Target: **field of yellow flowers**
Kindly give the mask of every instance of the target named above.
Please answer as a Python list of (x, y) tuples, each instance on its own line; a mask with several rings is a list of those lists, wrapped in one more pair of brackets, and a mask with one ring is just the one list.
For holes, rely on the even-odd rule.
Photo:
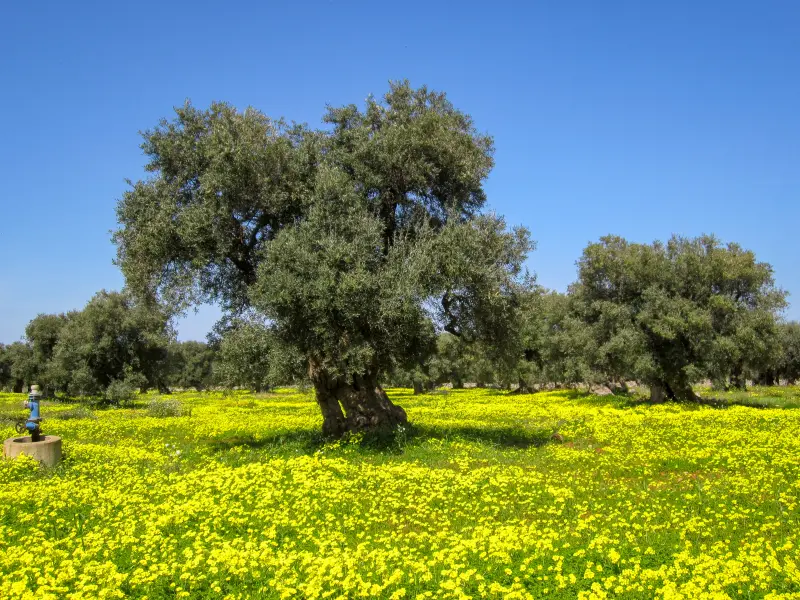
[[(736, 407), (643, 406), (624, 399), (558, 391), (519, 397), (486, 390), (447, 391), (414, 398), (402, 389), (389, 392), (415, 424), (391, 439), (358, 439), (326, 445), (317, 437), (321, 420), (311, 395), (282, 389), (273, 395), (183, 393), (127, 409), (90, 410), (62, 403), (44, 406), (44, 431), (64, 438), (65, 461), (54, 470), (40, 469), (31, 460), (0, 461), (0, 595), (1, 599), (166, 598), (771, 598), (800, 598), (800, 410)], [(24, 415), (21, 395), (0, 395), (0, 438), (14, 435), (12, 417)]]

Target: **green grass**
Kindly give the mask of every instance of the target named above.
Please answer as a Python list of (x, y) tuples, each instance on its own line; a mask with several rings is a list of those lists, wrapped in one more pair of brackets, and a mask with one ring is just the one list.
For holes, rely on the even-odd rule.
[(754, 386), (742, 391), (736, 390), (725, 391), (713, 390), (709, 388), (702, 388), (698, 391), (702, 397), (716, 399), (728, 405), (738, 405), (759, 408), (780, 408), (791, 409), (800, 408), (800, 386)]
[[(359, 436), (333, 443), (321, 439), (319, 412), (311, 396), (283, 389), (274, 394), (183, 394), (153, 399), (144, 396), (135, 407), (116, 409), (46, 402), (43, 407), (45, 433), (63, 436), (65, 460), (57, 469), (43, 469), (28, 461), (0, 461), (0, 598), (372, 598), (425, 597), (448, 598), (794, 598), (800, 595), (797, 547), (800, 542), (800, 411), (765, 408), (636, 404), (626, 397), (597, 397), (572, 391), (517, 396), (486, 390), (462, 390), (412, 397), (408, 390), (390, 390), (391, 397), (407, 409), (412, 425), (387, 436)], [(24, 418), (23, 395), (0, 395), (0, 437), (13, 436), (13, 419)], [(787, 390), (772, 387), (762, 395), (790, 400)]]

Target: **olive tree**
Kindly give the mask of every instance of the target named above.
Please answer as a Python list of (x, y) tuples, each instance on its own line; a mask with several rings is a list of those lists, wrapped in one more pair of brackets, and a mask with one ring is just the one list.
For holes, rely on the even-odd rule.
[(40, 386), (45, 394), (49, 395), (55, 392), (64, 378), (57, 365), (53, 362), (54, 352), (62, 330), (71, 317), (73, 313), (65, 314), (40, 314), (28, 323), (25, 330), (25, 338), (31, 349), (31, 364), (29, 370), (29, 378)]
[(773, 384), (780, 380), (784, 380), (789, 383), (792, 384), (800, 379), (800, 323), (793, 321), (780, 324), (780, 343), (781, 351), (780, 356), (776, 362), (768, 381), (764, 381), (765, 384)]
[(22, 341), (18, 341), (4, 347), (2, 360), (3, 364), (2, 368), (7, 378), (6, 385), (15, 393), (21, 393), (25, 391), (25, 387), (35, 383), (36, 367), (33, 350), (30, 344)]
[(760, 364), (765, 354), (773, 352), (777, 339), (777, 314), (785, 306), (785, 293), (775, 287), (770, 265), (756, 260), (754, 253), (732, 243), (724, 245), (711, 235), (691, 239), (674, 236), (667, 243), (635, 244), (613, 235), (587, 246), (578, 262), (579, 280), (571, 289), (577, 312), (592, 331), (592, 360), (599, 370), (643, 381), (651, 387), (651, 400), (696, 400), (691, 384), (704, 378), (734, 377)]
[(173, 336), (166, 315), (155, 306), (138, 303), (127, 293), (100, 291), (90, 300), (83, 310), (74, 312), (61, 329), (53, 351), (53, 371), (58, 373), (57, 384), (68, 393), (90, 395), (105, 394), (111, 386), (117, 393), (122, 387), (145, 390), (154, 386), (165, 391), (168, 365), (167, 347)]
[(429, 363), (429, 371), (433, 380), (438, 384), (450, 383), (454, 389), (462, 389), (470, 374), (470, 368), (467, 343), (459, 337), (444, 331), (436, 338), (436, 350)]
[(383, 99), (368, 98), (363, 109), (353, 105), (328, 109), (321, 131), (272, 119), (251, 108), (241, 111), (220, 102), (203, 111), (187, 104), (143, 136), (149, 177), (134, 184), (118, 203), (118, 262), (132, 291), (179, 311), (202, 301), (217, 302), (228, 315), (254, 310), (269, 322), (278, 348), (301, 356), (322, 413), (324, 433), (335, 436), (354, 430), (397, 425), (407, 420), (404, 410), (392, 403), (381, 387), (381, 375), (399, 366), (417, 364), (434, 345), (425, 323), (430, 318), (443, 330), (477, 339), (501, 339), (513, 320), (523, 261), (531, 245), (524, 229), (509, 230), (501, 217), (483, 211), (486, 200), (483, 184), (493, 165), (493, 139), (477, 131), (470, 117), (455, 108), (443, 94), (394, 82)]
[(531, 393), (541, 385), (568, 386), (580, 383), (592, 383), (601, 376), (592, 371), (586, 358), (591, 339), (588, 329), (576, 315), (572, 307), (572, 299), (566, 294), (535, 286), (525, 295), (521, 305), (521, 315), (516, 352), (506, 360), (499, 363), (502, 382), (507, 386), (517, 382), (516, 393)]
[(251, 317), (246, 319), (236, 319), (229, 323), (215, 342), (217, 349), (214, 368), (216, 381), (229, 388), (244, 387), (259, 393), (279, 384), (288, 384), (303, 378), (301, 360), (287, 349), (280, 346), (272, 327)]
[(0, 390), (10, 387), (12, 382), (12, 374), (11, 372), (13, 363), (11, 357), (4, 344), (0, 343)]
[(212, 385), (213, 375), (213, 364), (215, 356), (215, 352), (208, 344), (197, 341), (185, 341), (171, 343), (168, 348), (168, 368), (169, 374), (167, 380), (169, 385), (185, 389), (192, 387), (198, 391), (202, 391)]

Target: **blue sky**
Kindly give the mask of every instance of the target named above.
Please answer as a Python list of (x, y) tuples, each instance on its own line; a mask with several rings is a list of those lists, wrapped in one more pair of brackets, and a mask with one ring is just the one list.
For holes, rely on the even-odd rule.
[[(114, 265), (109, 233), (115, 226), (115, 204), (129, 180), (143, 177), (138, 131), (149, 128), (187, 98), (200, 107), (217, 99), (318, 125), (326, 104), (361, 102), (370, 93), (383, 94), (388, 80), (405, 78), (447, 92), (455, 105), (473, 116), (478, 127), (496, 137), (496, 167), (487, 184), (491, 207), (515, 224), (528, 225), (539, 246), (528, 262), (543, 285), (562, 290), (575, 278), (575, 262), (586, 243), (611, 232), (642, 243), (679, 234), (715, 233), (725, 241), (738, 241), (774, 266), (778, 283), (792, 294), (788, 317), (800, 319), (800, 275), (795, 262), (800, 249), (800, 4), (794, 0), (755, 2), (722, 1), (404, 2), (295, 1), (226, 3), (186, 2), (16, 2), (5, 5), (0, 25), (0, 111), (4, 116), (0, 157), (0, 343), (20, 339), (26, 323), (38, 313), (80, 308), (99, 288), (119, 289), (124, 281)], [(216, 317), (211, 308), (180, 321), (181, 339), (203, 339)]]

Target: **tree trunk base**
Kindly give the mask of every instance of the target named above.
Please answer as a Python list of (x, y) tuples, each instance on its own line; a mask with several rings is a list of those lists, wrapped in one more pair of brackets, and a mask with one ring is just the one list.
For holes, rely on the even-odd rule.
[(348, 433), (393, 429), (408, 422), (406, 412), (399, 406), (392, 403), (385, 392), (377, 383), (377, 378), (357, 376), (350, 383), (340, 378), (331, 378), (323, 373), (317, 373), (313, 378), (317, 402), (323, 414), (323, 434), (327, 437), (339, 438)]
[(518, 379), (518, 387), (512, 391), (509, 392), (509, 395), (516, 395), (531, 394), (536, 393), (537, 390), (533, 387), (528, 385), (523, 379)]
[(508, 392), (508, 395), (522, 395), (533, 394), (537, 393), (537, 390), (533, 388), (526, 385), (527, 386), (520, 386)]
[(652, 404), (660, 404), (665, 402), (666, 398), (666, 393), (665, 389), (662, 385), (656, 384), (652, 384), (650, 387), (650, 393), (649, 402)]
[(679, 381), (671, 384), (667, 382), (650, 383), (650, 397), (649, 402), (652, 404), (659, 404), (669, 400), (679, 402), (699, 402), (700, 398), (695, 393), (690, 385)]

